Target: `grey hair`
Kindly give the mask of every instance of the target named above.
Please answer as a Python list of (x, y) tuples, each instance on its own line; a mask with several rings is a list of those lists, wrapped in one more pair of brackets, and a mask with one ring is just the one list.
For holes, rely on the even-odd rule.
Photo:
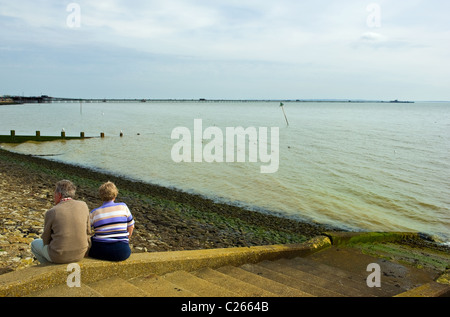
[(56, 187), (55, 192), (60, 193), (62, 196), (62, 198), (74, 198), (75, 196), (76, 191), (76, 187), (71, 181), (67, 180), (60, 180), (56, 185)]

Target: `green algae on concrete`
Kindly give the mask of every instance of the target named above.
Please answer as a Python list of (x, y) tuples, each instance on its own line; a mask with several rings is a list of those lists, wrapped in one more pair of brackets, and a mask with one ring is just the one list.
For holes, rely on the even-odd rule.
[(450, 285), (450, 269), (447, 269), (446, 271), (439, 276), (440, 277), (436, 279), (436, 282), (443, 284)]
[(394, 242), (401, 241), (407, 238), (411, 238), (415, 239), (420, 238), (420, 234), (415, 232), (326, 232), (325, 235), (329, 237), (333, 245), (337, 246), (345, 244), (347, 245), (363, 243), (388, 242)]

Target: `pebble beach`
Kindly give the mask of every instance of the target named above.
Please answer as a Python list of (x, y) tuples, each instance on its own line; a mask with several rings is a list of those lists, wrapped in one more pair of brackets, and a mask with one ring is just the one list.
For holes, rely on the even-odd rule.
[(30, 243), (41, 236), (43, 229), (45, 212), (53, 207), (53, 193), (56, 182), (62, 179), (70, 179), (77, 187), (77, 199), (85, 201), (91, 210), (102, 204), (97, 193), (99, 185), (108, 180), (114, 182), (119, 189), (118, 201), (125, 202), (129, 207), (136, 221), (135, 230), (130, 240), (132, 252), (152, 252), (252, 246), (261, 245), (299, 243), (327, 231), (338, 230), (320, 224), (303, 222), (249, 210), (243, 208), (216, 202), (198, 195), (189, 194), (176, 190), (131, 180), (72, 165), (65, 164), (38, 157), (18, 154), (0, 149), (0, 274), (6, 273), (33, 265), (38, 265), (31, 252)]

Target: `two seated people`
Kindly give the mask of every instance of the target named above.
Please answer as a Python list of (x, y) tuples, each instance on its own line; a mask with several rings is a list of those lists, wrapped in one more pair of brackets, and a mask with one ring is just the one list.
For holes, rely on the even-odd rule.
[(57, 182), (54, 194), (55, 206), (46, 212), (42, 239), (36, 239), (31, 244), (31, 251), (40, 263), (54, 263), (61, 264), (81, 261), (86, 256), (107, 261), (122, 261), (127, 259), (131, 253), (129, 243), (134, 227), (134, 220), (130, 211), (125, 203), (116, 203), (115, 200), (119, 192), (113, 182), (107, 182), (100, 186), (99, 191), (103, 204), (90, 212), (86, 203), (75, 199), (76, 188), (74, 184), (67, 180)]

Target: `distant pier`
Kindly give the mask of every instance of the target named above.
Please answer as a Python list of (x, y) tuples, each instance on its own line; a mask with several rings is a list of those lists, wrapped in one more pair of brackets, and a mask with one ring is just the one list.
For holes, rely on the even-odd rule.
[(255, 102), (281, 102), (285, 103), (296, 102), (309, 102), (342, 103), (415, 103), (412, 101), (407, 101), (393, 100), (389, 101), (371, 100), (332, 99), (208, 99), (204, 98), (194, 99), (141, 99), (143, 98), (129, 99), (93, 98), (65, 98), (51, 97), (43, 94), (42, 96), (34, 97), (12, 96), (4, 97), (0, 100), (0, 104), (19, 104), (42, 103), (144, 103), (187, 102), (218, 103), (229, 103), (236, 102), (234, 103)]

